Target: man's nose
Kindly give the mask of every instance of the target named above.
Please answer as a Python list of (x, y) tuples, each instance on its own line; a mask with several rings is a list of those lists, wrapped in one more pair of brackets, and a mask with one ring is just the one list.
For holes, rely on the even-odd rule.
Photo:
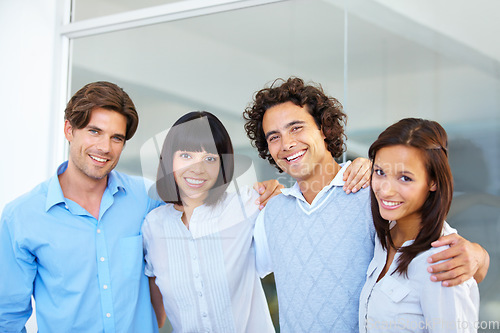
[(285, 151), (289, 150), (296, 146), (296, 141), (293, 135), (289, 134), (283, 134), (281, 144), (282, 142), (282, 150)]

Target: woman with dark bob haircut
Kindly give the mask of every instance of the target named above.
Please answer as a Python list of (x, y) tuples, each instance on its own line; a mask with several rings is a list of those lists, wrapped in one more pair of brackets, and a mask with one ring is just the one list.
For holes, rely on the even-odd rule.
[(440, 252), (443, 248), (432, 248), (430, 244), (441, 236), (454, 232), (445, 221), (453, 195), (453, 180), (448, 160), (447, 135), (444, 129), (437, 122), (413, 118), (405, 118), (384, 130), (369, 149), (369, 156), (373, 163), (371, 186), (371, 203), (373, 218), (377, 236), (374, 257), (367, 270), (367, 279), (360, 297), (359, 326), (361, 332), (389, 332), (412, 331), (416, 332), (439, 331), (453, 332), (460, 331), (474, 331), (474, 323), (478, 320), (479, 294), (476, 281), (472, 278), (457, 286), (445, 287), (429, 279), (427, 275), (427, 259), (430, 255)]
[(189, 112), (177, 120), (166, 136), (160, 158), (156, 185), (158, 193), (167, 204), (152, 211), (147, 215), (142, 228), (146, 265), (145, 272), (150, 278), (151, 297), (160, 328), (168, 317), (175, 332), (274, 332), (273, 326), (261, 282), (257, 272), (253, 236), (254, 224), (260, 208), (254, 203), (260, 195), (250, 187), (236, 187), (237, 193), (225, 192), (234, 175), (234, 159), (233, 148), (229, 135), (219, 119), (209, 112)]
[(220, 167), (219, 174), (214, 186), (209, 190), (209, 194), (204, 203), (211, 205), (215, 204), (220, 198), (233, 178), (234, 168), (234, 153), (232, 143), (229, 135), (220, 120), (211, 113), (204, 111), (188, 113), (178, 119), (169, 131), (165, 139), (160, 157), (160, 161), (158, 169), (156, 186), (158, 194), (164, 202), (182, 205), (178, 186), (175, 181), (173, 170), (173, 159), (175, 151), (193, 151), (198, 152), (205, 151), (212, 154), (218, 155), (220, 160)]

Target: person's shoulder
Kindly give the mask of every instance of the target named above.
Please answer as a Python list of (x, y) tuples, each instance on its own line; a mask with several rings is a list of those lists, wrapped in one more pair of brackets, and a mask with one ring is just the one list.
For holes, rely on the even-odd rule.
[[(408, 276), (415, 282), (422, 287), (429, 288), (424, 286), (428, 285), (433, 287), (435, 286), (431, 284), (436, 283), (430, 280), (430, 273), (428, 273), (427, 268), (432, 264), (427, 261), (429, 257), (446, 249), (450, 247), (447, 244), (446, 246), (438, 247), (436, 248), (432, 247), (418, 254), (413, 258), (408, 267)], [(437, 285), (441, 285), (438, 282)]]
[(139, 185), (146, 186), (150, 186), (154, 183), (152, 181), (148, 179), (141, 176), (128, 174), (114, 170), (112, 171), (111, 172), (112, 176), (116, 178), (117, 181), (122, 183), (136, 186)]
[[(436, 247), (432, 247), (427, 250), (420, 253), (416, 256), (415, 256), (414, 260), (417, 262), (423, 262), (427, 263), (427, 259), (428, 257), (447, 249), (451, 247), (448, 245), (443, 245), (445, 246)], [(453, 233), (453, 230), (448, 226), (449, 227), (444, 226), (441, 235), (447, 235)]]
[(340, 187), (336, 189), (341, 192), (344, 193), (339, 196), (332, 196), (330, 200), (338, 200), (338, 197), (339, 198), (354, 205), (365, 206), (370, 204), (370, 188), (362, 188), (356, 192), (352, 192), (348, 194), (344, 191), (342, 187)]
[(136, 175), (131, 175), (113, 170), (111, 174), (114, 180), (112, 181), (119, 187), (124, 187), (125, 191), (129, 191), (134, 195), (140, 197), (150, 196), (150, 198), (157, 201), (160, 200), (156, 193), (155, 184), (152, 180)]
[(171, 215), (176, 212), (176, 211), (173, 204), (171, 203), (167, 203), (155, 208), (148, 213), (146, 217), (147, 219), (152, 220), (160, 220), (165, 218), (166, 216), (167, 218)]
[(221, 202), (225, 202), (229, 201), (234, 200), (239, 197), (244, 201), (255, 200), (259, 197), (258, 192), (248, 185), (244, 185), (240, 187), (239, 187), (237, 191), (226, 191), (221, 198)]
[(432, 247), (429, 249), (425, 251), (421, 252), (417, 255), (415, 257), (412, 262), (415, 261), (415, 263), (423, 264), (428, 265), (427, 261), (428, 257), (440, 252), (450, 247), (446, 245), (445, 246), (437, 247)]
[(279, 206), (283, 205), (289, 202), (294, 202), (299, 199), (291, 195), (286, 195), (282, 193), (281, 193), (277, 195), (268, 200), (266, 207)]
[(27, 205), (34, 206), (41, 204), (45, 205), (45, 203), (47, 196), (48, 182), (49, 184), (50, 179), (49, 179), (39, 184), (29, 191), (19, 196), (13, 200), (6, 204), (3, 210), (2, 215), (7, 215), (12, 214), (16, 212), (25, 211)]
[(360, 189), (356, 192), (348, 194), (348, 196), (350, 196), (352, 195), (353, 197), (362, 198), (370, 197), (370, 187), (366, 187), (368, 188), (362, 188)]
[(228, 191), (223, 194), (220, 200), (214, 208), (213, 206), (213, 211), (217, 214), (221, 214), (223, 211), (228, 212), (228, 210), (232, 214), (236, 214), (236, 210), (240, 212), (240, 209), (244, 208), (247, 214), (252, 215), (259, 210), (256, 201), (259, 197), (259, 193), (250, 186), (245, 185), (240, 187), (237, 191)]

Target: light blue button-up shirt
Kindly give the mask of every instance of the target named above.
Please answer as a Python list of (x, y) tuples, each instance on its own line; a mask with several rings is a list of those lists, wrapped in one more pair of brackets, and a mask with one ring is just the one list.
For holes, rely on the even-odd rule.
[(153, 332), (158, 330), (150, 301), (148, 280), (144, 273), (141, 226), (146, 214), (161, 203), (149, 198), (143, 178), (129, 176), (113, 171), (108, 175), (108, 184), (102, 198), (98, 220), (75, 202), (64, 197), (57, 175), (63, 173), (67, 167), (67, 161), (59, 167), (56, 175), (6, 206), (2, 214), (0, 228), (0, 266), (3, 271), (0, 275), (0, 332), (21, 332), (32, 311), (31, 294), (35, 299), (39, 332)]

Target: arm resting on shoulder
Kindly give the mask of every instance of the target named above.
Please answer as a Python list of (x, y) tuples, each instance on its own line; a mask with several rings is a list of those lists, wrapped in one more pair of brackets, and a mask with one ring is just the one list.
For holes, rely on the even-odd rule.
[(448, 261), (435, 264), (429, 267), (428, 270), (432, 274), (431, 281), (442, 281), (442, 286), (455, 286), (462, 283), (472, 277), (479, 283), (483, 280), (487, 273), (489, 268), (489, 253), (477, 243), (472, 243), (457, 234), (450, 234), (441, 237), (436, 241), (432, 243), (433, 248), (447, 245), (451, 246), (449, 248), (433, 255), (428, 258), (428, 262), (435, 263), (444, 260)]
[(260, 195), (260, 196), (257, 200), (256, 204), (260, 206), (258, 208), (262, 210), (270, 199), (275, 196), (281, 194), (281, 190), (285, 187), (275, 179), (265, 181), (261, 182), (256, 182), (253, 187)]
[(346, 169), (343, 175), (343, 179), (345, 182), (343, 189), (347, 194), (351, 193), (356, 193), (359, 189), (368, 187), (370, 182), (371, 174), (371, 170), (372, 164), (370, 160), (365, 158), (356, 158)]

